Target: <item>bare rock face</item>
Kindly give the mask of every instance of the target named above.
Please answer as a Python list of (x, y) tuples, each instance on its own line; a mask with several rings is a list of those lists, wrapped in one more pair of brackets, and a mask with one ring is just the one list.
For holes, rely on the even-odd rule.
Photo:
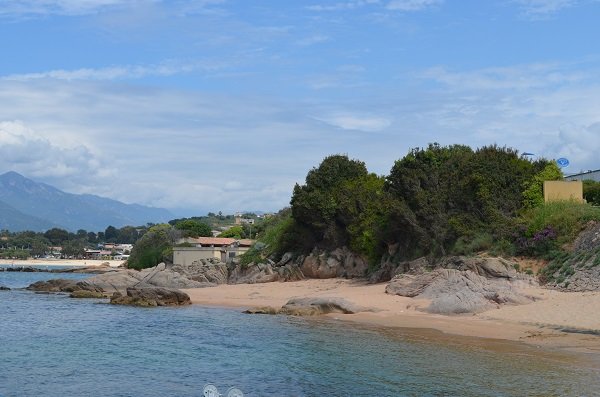
[(431, 299), (431, 304), (426, 310), (432, 313), (449, 314), (476, 313), (495, 308), (502, 304), (525, 304), (533, 301), (534, 299), (519, 292), (514, 283), (504, 278), (486, 278), (470, 270), (445, 269), (442, 268), (416, 275), (404, 274), (396, 276), (386, 288), (386, 293), (404, 296)]
[(336, 249), (330, 253), (318, 252), (313, 252), (305, 258), (301, 264), (300, 269), (305, 277), (312, 278), (323, 279), (339, 277), (348, 278), (355, 278), (364, 277), (368, 269), (368, 263), (364, 258), (351, 252), (347, 247)]
[(126, 305), (130, 305), (143, 307), (172, 306), (186, 305), (191, 304), (190, 297), (185, 293), (176, 289), (156, 287), (145, 287), (141, 288), (127, 288), (127, 295), (125, 296), (118, 292), (114, 294), (110, 302), (111, 304)]
[(382, 264), (380, 268), (369, 277), (369, 282), (373, 283), (377, 283), (389, 281), (396, 275), (404, 273), (421, 273), (431, 268), (431, 265), (425, 256), (411, 261), (405, 261), (398, 263), (394, 263), (388, 260)]
[(76, 290), (71, 293), (70, 296), (71, 298), (86, 299), (90, 299), (88, 298), (95, 299), (105, 298), (108, 297), (104, 294), (100, 292), (94, 291), (80, 290)]
[(170, 270), (180, 274), (191, 280), (203, 283), (209, 283), (215, 285), (223, 284), (227, 283), (229, 272), (226, 264), (216, 260), (198, 260), (200, 261), (195, 261), (190, 265), (171, 265)]
[(246, 267), (239, 264), (230, 270), (228, 282), (230, 284), (247, 284), (264, 283), (278, 281), (296, 281), (301, 280), (305, 277), (298, 267), (298, 266), (292, 263), (288, 263), (282, 266), (278, 264), (274, 265), (270, 263), (260, 263), (256, 264), (252, 263)]
[(474, 257), (456, 256), (445, 258), (441, 261), (438, 266), (444, 268), (462, 270), (464, 271), (469, 270), (478, 275), (488, 278), (494, 278), (515, 279), (519, 277), (519, 276), (515, 268), (516, 263), (497, 257)]

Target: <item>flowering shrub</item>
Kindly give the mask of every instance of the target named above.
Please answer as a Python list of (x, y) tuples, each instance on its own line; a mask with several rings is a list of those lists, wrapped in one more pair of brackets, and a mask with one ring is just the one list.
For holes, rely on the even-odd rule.
[(557, 237), (558, 235), (555, 229), (551, 226), (547, 226), (542, 229), (532, 234), (532, 236), (528, 237), (526, 232), (519, 233), (516, 239), (517, 253), (530, 256), (536, 256), (545, 254), (557, 248)]

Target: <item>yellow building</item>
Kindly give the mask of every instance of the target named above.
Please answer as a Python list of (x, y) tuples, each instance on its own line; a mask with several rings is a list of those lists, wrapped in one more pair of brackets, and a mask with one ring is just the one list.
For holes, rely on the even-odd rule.
[(544, 202), (561, 201), (565, 201), (586, 202), (583, 198), (583, 183), (579, 179), (574, 181), (544, 181), (543, 189), (544, 191)]

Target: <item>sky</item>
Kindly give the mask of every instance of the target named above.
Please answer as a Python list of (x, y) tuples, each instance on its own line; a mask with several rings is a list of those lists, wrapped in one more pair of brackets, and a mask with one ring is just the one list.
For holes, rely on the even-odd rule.
[(208, 212), (275, 211), (288, 205), (294, 184), (303, 182), (307, 172), (328, 155), (342, 153), (365, 162), (369, 170), (383, 176), (411, 149), (433, 143), (478, 146), (497, 144), (551, 159), (569, 158), (566, 174), (600, 168), (600, 23), (600, 1), (594, 0), (19, 0), (0, 1), (0, 172), (14, 171), (73, 193), (91, 193), (127, 202), (168, 208), (183, 216), (202, 215)]

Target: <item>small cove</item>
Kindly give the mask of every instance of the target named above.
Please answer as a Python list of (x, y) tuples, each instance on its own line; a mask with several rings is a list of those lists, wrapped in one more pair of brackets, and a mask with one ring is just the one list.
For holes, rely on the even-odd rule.
[[(237, 386), (249, 396), (368, 396), (450, 396), (595, 395), (600, 388), (600, 372), (597, 366), (579, 362), (575, 355), (553, 354), (514, 344), (493, 347), (488, 343), (466, 344), (454, 338), (440, 338), (426, 331), (375, 328), (327, 319), (245, 315), (236, 310), (198, 306), (146, 309), (110, 306), (99, 300), (73, 300), (64, 295), (38, 294), (27, 291), (13, 290), (0, 293), (0, 396), (50, 396), (73, 395), (116, 396), (200, 396), (205, 383), (215, 384), (222, 393), (229, 387)], [(81, 278), (87, 275), (1, 272), (0, 284), (13, 288), (23, 287), (41, 279), (64, 277)]]

